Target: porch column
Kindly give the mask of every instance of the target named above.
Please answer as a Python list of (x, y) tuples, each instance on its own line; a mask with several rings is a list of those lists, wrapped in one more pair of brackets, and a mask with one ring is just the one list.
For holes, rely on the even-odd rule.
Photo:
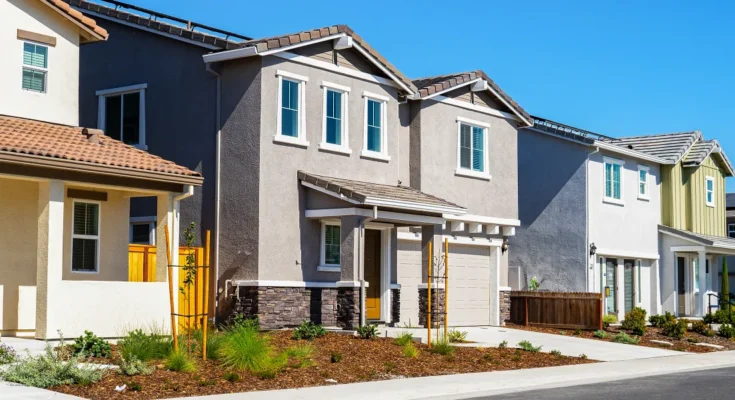
[(340, 227), (341, 240), (340, 249), (340, 280), (337, 284), (337, 325), (345, 329), (354, 329), (364, 322), (364, 316), (361, 311), (364, 307), (364, 293), (361, 294), (360, 288), (357, 282), (364, 276), (360, 271), (362, 264), (364, 249), (364, 241), (359, 227), (364, 218), (357, 216), (342, 216)]
[(653, 293), (653, 300), (655, 305), (652, 310), (652, 314), (654, 311), (656, 315), (662, 314), (662, 301), (661, 299), (662, 285), (660, 267), (660, 260), (654, 260), (652, 265), (653, 271), (652, 277), (653, 275), (655, 282), (655, 289)]
[(706, 312), (706, 308), (705, 305), (707, 301), (707, 297), (706, 294), (707, 290), (706, 267), (707, 258), (706, 255), (706, 251), (698, 251), (698, 259), (699, 271), (698, 276), (694, 277), (699, 281), (699, 291), (697, 309), (697, 316), (704, 316)]
[(616, 267), (616, 279), (615, 283), (616, 287), (615, 294), (618, 310), (618, 319), (621, 321), (625, 318), (625, 285), (624, 276), (625, 272), (623, 259), (616, 259), (617, 264)]
[(501, 257), (502, 251), (500, 247), (492, 247), (492, 254), (493, 252), (495, 257), (491, 256), (490, 296), (490, 323), (494, 326), (501, 326), (500, 309), (501, 305), (500, 292), (500, 279)]
[[(174, 213), (172, 195), (167, 193), (159, 195), (157, 197), (156, 242), (156, 281), (161, 282), (168, 282), (168, 268), (166, 248), (166, 237), (165, 228), (168, 227), (169, 233), (168, 242), (171, 247), (171, 256), (170, 260), (171, 264), (178, 264), (178, 230), (174, 224), (173, 217)], [(178, 268), (173, 268), (172, 272), (173, 278), (172, 278), (174, 294), (173, 298), (175, 310), (178, 310), (178, 291), (179, 286), (178, 273)], [(164, 319), (164, 328), (170, 328), (170, 318), (167, 314)]]
[(57, 319), (59, 314), (54, 311), (54, 306), (63, 307), (64, 301), (61, 289), (63, 265), (64, 211), (64, 182), (56, 180), (39, 182), (39, 191), (37, 229), (37, 275), (36, 320), (35, 338), (40, 339), (45, 339), (58, 336), (57, 331), (61, 325)]

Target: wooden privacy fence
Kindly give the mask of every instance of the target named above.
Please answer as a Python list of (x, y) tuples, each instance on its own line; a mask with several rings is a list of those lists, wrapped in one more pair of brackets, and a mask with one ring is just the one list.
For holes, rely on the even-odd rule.
[(566, 329), (598, 330), (603, 328), (602, 318), (603, 314), (602, 295), (598, 293), (555, 292), (511, 291), (510, 296), (511, 303), (510, 322), (521, 325)]

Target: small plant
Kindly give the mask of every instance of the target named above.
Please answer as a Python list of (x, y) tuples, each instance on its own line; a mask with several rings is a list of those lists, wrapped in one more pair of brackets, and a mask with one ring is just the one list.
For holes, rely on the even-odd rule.
[(562, 331), (564, 330), (560, 331), (559, 330), (560, 335), (565, 336), (567, 335), (566, 331)]
[(559, 357), (563, 354), (558, 350), (552, 350), (550, 353), (550, 354), (555, 356)]
[(535, 347), (531, 342), (525, 340), (518, 343), (518, 347), (525, 351), (535, 353), (539, 352), (542, 348), (542, 346)]
[(681, 320), (667, 321), (662, 328), (662, 334), (669, 337), (677, 339), (683, 339), (687, 331), (687, 324), (686, 320)]
[(617, 316), (616, 316), (612, 314), (607, 314), (603, 316), (603, 329), (607, 329), (612, 324), (614, 324), (618, 322)]
[(715, 336), (715, 332), (711, 329), (709, 327), (705, 322), (701, 320), (696, 320), (698, 321), (692, 321), (692, 331), (708, 337), (712, 337)]
[(390, 362), (384, 362), (385, 371), (387, 374), (391, 374), (395, 369), (396, 368), (396, 364), (393, 362), (388, 361)]
[(134, 381), (130, 381), (126, 386), (128, 390), (135, 392), (140, 392), (142, 389), (142, 385), (139, 383)]
[(498, 346), (499, 349), (507, 349), (508, 345), (508, 342), (505, 340), (503, 340)]
[(490, 363), (494, 361), (494, 360), (491, 354), (487, 353), (486, 353), (484, 354), (483, 355), (483, 360), (486, 362)]
[(676, 319), (674, 315), (669, 312), (664, 313), (666, 314), (660, 315), (654, 315), (650, 316), (648, 321), (653, 327), (660, 328), (664, 326), (668, 322), (672, 322)]
[(189, 355), (185, 352), (181, 351), (172, 351), (166, 359), (164, 365), (167, 370), (171, 371), (189, 373), (195, 371), (196, 367), (193, 361)]
[(688, 337), (687, 340), (689, 343), (695, 343), (693, 344), (700, 343), (700, 341), (693, 337)]
[(11, 347), (5, 344), (0, 343), (0, 365), (9, 364), (15, 362), (17, 358), (17, 354), (15, 350)]
[(237, 314), (230, 320), (230, 326), (240, 326), (254, 329), (258, 331), (260, 326), (259, 323), (259, 319), (256, 317), (247, 317), (242, 314)]
[(136, 329), (128, 332), (127, 336), (118, 341), (118, 346), (124, 358), (129, 359), (133, 356), (139, 360), (145, 362), (156, 359), (164, 359), (173, 349), (173, 343), (171, 337), (161, 329), (156, 327), (150, 327), (147, 332), (141, 329)]
[(515, 362), (520, 362), (522, 359), (522, 355), (520, 351), (521, 350), (516, 350), (513, 357), (510, 359)]
[(634, 334), (639, 336), (643, 336), (647, 331), (646, 320), (646, 316), (647, 312), (643, 309), (639, 307), (635, 307), (625, 315), (625, 318), (622, 322), (622, 328)]
[(239, 374), (233, 371), (228, 371), (230, 372), (225, 373), (224, 378), (226, 380), (229, 382), (234, 383), (241, 381), (239, 380), (241, 379)]
[(331, 352), (330, 359), (331, 363), (337, 363), (341, 362), (343, 357), (341, 353), (337, 352)]
[(530, 281), (528, 285), (530, 291), (537, 291), (540, 289), (541, 283), (537, 278), (535, 275)]
[(378, 329), (377, 325), (369, 324), (357, 328), (357, 332), (361, 339), (373, 339), (378, 336), (377, 335), (378, 333)]
[(735, 328), (733, 325), (727, 324), (722, 324), (719, 329), (718, 331), (718, 335), (722, 337), (727, 339), (731, 339), (735, 337)]
[(412, 358), (416, 358), (418, 355), (418, 350), (412, 342), (407, 343), (403, 348), (403, 354), (405, 357)]
[(217, 382), (215, 380), (211, 379), (201, 379), (198, 383), (199, 386), (202, 387), (214, 386)]
[(310, 321), (304, 321), (294, 330), (293, 334), (293, 338), (297, 340), (313, 340), (325, 336), (327, 332), (321, 325), (314, 323)]
[(414, 324), (413, 326), (411, 321), (409, 318), (408, 322), (404, 322), (403, 327), (406, 328), (415, 328)]
[(602, 330), (598, 330), (594, 332), (594, 337), (601, 339), (605, 339), (608, 337), (608, 333), (606, 331)]
[(111, 348), (108, 342), (98, 337), (91, 332), (85, 330), (83, 335), (76, 339), (75, 341), (71, 346), (73, 354), (78, 355), (88, 356), (102, 358), (108, 358), (111, 353)]
[(220, 359), (224, 367), (237, 370), (248, 370), (256, 374), (262, 371), (270, 371), (275, 361), (272, 355), (273, 351), (267, 336), (261, 334), (251, 326), (239, 325), (233, 325), (225, 331), (225, 337), (220, 350)]
[(587, 358), (589, 357), (585, 354), (583, 353), (579, 355), (580, 359), (585, 360), (589, 359)]
[(581, 329), (577, 329), (574, 331), (574, 335), (576, 336), (580, 336), (582, 335), (582, 331)]
[(308, 344), (299, 346), (291, 347), (285, 350), (285, 354), (289, 359), (293, 359), (297, 361), (295, 367), (299, 368), (303, 368), (309, 366), (313, 364), (311, 358), (315, 348)]
[(146, 364), (146, 363), (138, 359), (133, 355), (126, 359), (122, 354), (119, 354), (120, 360), (119, 365), (120, 369), (119, 370), (122, 375), (128, 376), (145, 375), (151, 375), (154, 369)]
[(451, 345), (449, 341), (445, 338), (442, 338), (431, 344), (433, 346), (428, 350), (434, 354), (438, 354), (447, 356), (452, 355), (455, 351), (455, 347)]
[(468, 333), (464, 331), (460, 331), (455, 329), (453, 329), (448, 332), (448, 336), (450, 343), (463, 343), (467, 340), (466, 339)]
[(639, 343), (640, 339), (641, 338), (629, 336), (628, 334), (624, 332), (620, 332), (619, 334), (614, 336), (613, 338), (613, 342), (618, 343), (636, 345)]
[(395, 340), (395, 343), (400, 346), (405, 346), (408, 344), (413, 342), (413, 334), (412, 334), (408, 332), (403, 332), (397, 336)]

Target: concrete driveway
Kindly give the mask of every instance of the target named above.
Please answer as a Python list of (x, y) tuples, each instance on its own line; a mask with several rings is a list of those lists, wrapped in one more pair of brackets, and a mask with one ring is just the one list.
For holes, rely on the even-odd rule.
[[(628, 345), (575, 337), (541, 333), (500, 327), (463, 327), (457, 329), (467, 332), (467, 341), (475, 342), (466, 346), (479, 347), (497, 347), (502, 341), (507, 341), (509, 347), (517, 347), (518, 343), (525, 340), (530, 342), (535, 346), (542, 346), (542, 352), (560, 351), (563, 355), (572, 356), (579, 356), (584, 353), (589, 359), (601, 361), (619, 361), (682, 355), (682, 352), (634, 345)], [(426, 329), (384, 328), (383, 336), (394, 337), (406, 331), (411, 333), (417, 338), (421, 338), (422, 342), (426, 342), (427, 333)]]

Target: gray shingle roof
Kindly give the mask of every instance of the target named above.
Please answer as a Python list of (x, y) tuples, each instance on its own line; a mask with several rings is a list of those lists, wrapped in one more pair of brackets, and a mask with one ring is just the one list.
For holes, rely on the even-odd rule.
[(688, 231), (680, 230), (659, 224), (659, 231), (663, 233), (676, 235), (695, 242), (705, 246), (715, 247), (729, 249), (735, 249), (735, 238), (713, 236), (695, 233)]
[(728, 209), (733, 208), (735, 208), (735, 193), (728, 193), (726, 199), (726, 206)]
[(465, 208), (440, 198), (425, 193), (409, 187), (400, 185), (390, 185), (358, 181), (313, 174), (302, 171), (298, 171), (298, 179), (300, 180), (322, 188), (339, 195), (342, 195), (350, 199), (364, 204), (371, 199), (375, 199), (392, 201), (444, 208), (460, 212), (464, 212)]
[(701, 139), (702, 135), (700, 131), (693, 131), (691, 132), (686, 132), (645, 136), (625, 137), (614, 140), (601, 140), (620, 147), (636, 151), (663, 159), (671, 163), (677, 163), (697, 141)]
[(716, 142), (710, 141), (700, 140), (692, 146), (691, 150), (688, 152), (683, 161), (684, 165), (700, 165), (707, 157), (716, 147)]

